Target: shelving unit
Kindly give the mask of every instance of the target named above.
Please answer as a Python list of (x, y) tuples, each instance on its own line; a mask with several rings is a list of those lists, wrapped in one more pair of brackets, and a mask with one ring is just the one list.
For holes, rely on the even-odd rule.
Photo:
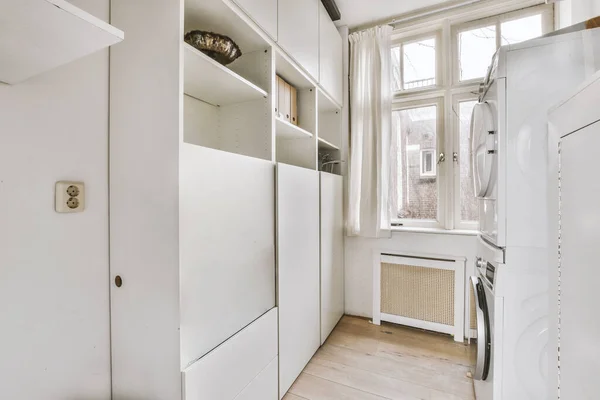
[(32, 77), (106, 48), (123, 40), (124, 32), (63, 0), (20, 0), (18, 1), (3, 1), (0, 5), (0, 61), (0, 81), (7, 84), (16, 84)]
[(320, 137), (318, 138), (319, 144), (319, 150), (321, 151), (340, 150), (338, 146), (335, 145)]
[(276, 117), (276, 134), (278, 138), (287, 139), (309, 139), (313, 137), (313, 134), (299, 127), (284, 120), (279, 117)]
[(184, 42), (184, 92), (188, 95), (200, 100), (216, 106), (240, 103), (268, 97), (267, 92), (235, 72), (217, 62), (188, 44)]

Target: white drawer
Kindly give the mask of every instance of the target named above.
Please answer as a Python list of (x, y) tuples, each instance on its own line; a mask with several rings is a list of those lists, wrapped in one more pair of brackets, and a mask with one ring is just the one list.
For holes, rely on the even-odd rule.
[[(277, 352), (278, 348), (277, 327), (277, 309), (274, 308), (247, 327), (183, 371), (184, 400), (265, 400), (277, 398)], [(268, 393), (275, 392), (274, 398)]]
[(278, 400), (278, 357), (275, 357), (269, 364), (234, 400)]

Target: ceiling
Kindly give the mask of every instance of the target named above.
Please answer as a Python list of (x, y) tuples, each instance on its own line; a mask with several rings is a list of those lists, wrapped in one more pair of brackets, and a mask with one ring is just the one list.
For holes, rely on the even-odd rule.
[(337, 26), (348, 25), (350, 29), (360, 26), (367, 25), (386, 20), (390, 20), (394, 17), (423, 8), (443, 3), (448, 0), (335, 0), (341, 12), (342, 17), (340, 21), (335, 21)]

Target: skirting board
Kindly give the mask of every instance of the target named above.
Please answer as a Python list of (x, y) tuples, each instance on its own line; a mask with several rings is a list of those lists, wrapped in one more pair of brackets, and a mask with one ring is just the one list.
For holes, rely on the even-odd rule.
[(451, 335), (455, 334), (455, 327), (452, 325), (445, 325), (437, 323), (415, 319), (394, 315), (390, 314), (382, 313), (380, 315), (380, 320), (406, 326), (443, 333)]

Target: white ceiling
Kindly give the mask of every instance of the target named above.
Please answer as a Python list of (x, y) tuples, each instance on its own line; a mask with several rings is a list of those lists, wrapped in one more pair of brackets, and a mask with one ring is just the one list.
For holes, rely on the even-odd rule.
[(348, 25), (350, 29), (355, 27), (390, 19), (397, 16), (419, 9), (442, 3), (448, 0), (335, 0), (341, 12), (341, 20), (335, 23), (339, 26)]

